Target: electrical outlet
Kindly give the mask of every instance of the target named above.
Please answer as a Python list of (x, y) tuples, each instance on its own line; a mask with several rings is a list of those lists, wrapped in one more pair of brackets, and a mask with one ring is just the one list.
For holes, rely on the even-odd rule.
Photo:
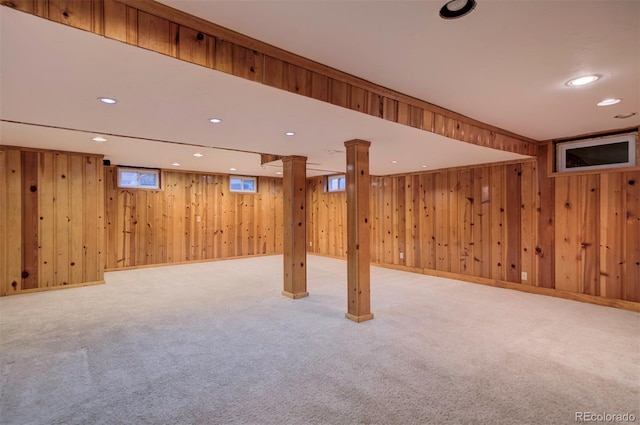
[(201, 221), (201, 217), (200, 215), (196, 215), (196, 222), (200, 223)]
[(404, 253), (402, 252), (399, 253), (399, 258), (402, 259), (404, 259)]
[(521, 279), (522, 281), (526, 281), (528, 277), (528, 273), (524, 271), (522, 271), (521, 274)]
[(309, 241), (309, 245), (312, 246), (313, 246), (313, 242), (311, 241)]

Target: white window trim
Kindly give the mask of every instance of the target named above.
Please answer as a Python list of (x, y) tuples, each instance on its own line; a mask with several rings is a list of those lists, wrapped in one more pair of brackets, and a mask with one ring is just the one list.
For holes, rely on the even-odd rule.
[[(556, 144), (557, 166), (557, 172), (586, 171), (593, 170), (619, 168), (636, 166), (636, 144), (637, 142), (635, 133), (626, 135), (603, 138), (583, 140), (568, 142), (560, 142)], [(590, 166), (574, 167), (568, 168), (566, 165), (566, 151), (570, 149), (618, 143), (628, 141), (628, 150), (629, 148), (628, 156), (629, 160), (624, 163), (606, 164)]]
[[(116, 167), (117, 173), (117, 187), (123, 189), (131, 189), (154, 190), (161, 190), (161, 173), (160, 169), (137, 168), (131, 167), (121, 167)], [(134, 186), (123, 186), (121, 183), (121, 171), (138, 172), (136, 173), (155, 174), (156, 176), (156, 186), (147, 186), (141, 185), (138, 179), (138, 185)]]
[[(335, 175), (327, 176), (326, 179), (325, 188), (325, 192), (330, 193), (337, 193), (346, 191), (346, 175), (345, 174), (341, 174), (339, 175)], [(331, 190), (331, 180), (338, 179), (342, 179), (340, 178), (345, 178), (345, 188), (343, 189)]]
[[(247, 176), (237, 176), (233, 175), (235, 176), (229, 176), (229, 191), (232, 193), (250, 193), (248, 194), (254, 193), (258, 193), (258, 179), (257, 177)], [(254, 183), (254, 190), (233, 190), (231, 187), (231, 180), (234, 179), (240, 179), (243, 181), (242, 186), (244, 186), (244, 181), (247, 180), (252, 180)]]

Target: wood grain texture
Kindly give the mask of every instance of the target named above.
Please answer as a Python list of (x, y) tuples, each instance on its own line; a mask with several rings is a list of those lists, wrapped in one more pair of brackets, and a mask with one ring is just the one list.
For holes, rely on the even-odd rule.
[(104, 196), (101, 188), (103, 169), (101, 156), (44, 151), (32, 149), (24, 150), (0, 147), (0, 190), (0, 224), (3, 238), (0, 244), (0, 261), (6, 261), (0, 265), (3, 273), (0, 289), (2, 295), (51, 289), (58, 287), (99, 283), (103, 281), (102, 240), (103, 225), (100, 200)]
[[(638, 172), (605, 172), (598, 174), (557, 176), (551, 179), (555, 193), (555, 289), (609, 298), (638, 302), (638, 290), (640, 282), (637, 278), (637, 260), (640, 255), (640, 247), (638, 243), (637, 214), (638, 203), (635, 182), (638, 177)], [(538, 272), (543, 273), (542, 266)]]
[(48, 17), (50, 20), (81, 29), (94, 32), (101, 35), (103, 34), (102, 18), (103, 10), (103, 5), (101, 1), (71, 0), (48, 0)]
[(283, 295), (295, 299), (307, 296), (306, 225), (307, 218), (306, 207), (307, 198), (306, 193), (306, 157), (290, 156), (283, 158), (283, 234), (284, 241), (283, 252), (284, 269), (283, 274)]
[(281, 179), (258, 178), (258, 194), (239, 194), (229, 192), (229, 176), (186, 172), (162, 171), (162, 190), (153, 191), (121, 189), (117, 188), (116, 167), (105, 167), (106, 256), (106, 269), (113, 269), (237, 257), (258, 254), (274, 254), (283, 252), (282, 225), (282, 208), (283, 196)]
[(371, 311), (370, 292), (370, 190), (371, 184), (369, 172), (369, 150), (370, 142), (358, 140), (345, 141), (346, 153), (347, 239), (347, 318), (359, 323), (373, 319)]
[(38, 288), (38, 220), (38, 218), (38, 152), (22, 152), (22, 221), (22, 275), (21, 290)]
[[(528, 258), (527, 267), (533, 267), (531, 259), (534, 255), (529, 248), (523, 255), (523, 241), (535, 245), (537, 238), (534, 233), (521, 237), (520, 227), (523, 220), (529, 221), (537, 219), (534, 193), (526, 195), (534, 201), (523, 204), (521, 192), (524, 185), (530, 186), (534, 177), (535, 163), (509, 164), (395, 176), (372, 177), (370, 201), (371, 221), (371, 261), (375, 264), (390, 264), (412, 268), (437, 270), (519, 283), (524, 255)], [(346, 192), (324, 192), (321, 177), (308, 180), (309, 228), (309, 252), (343, 258), (347, 253), (335, 244), (344, 234), (345, 211), (337, 207), (346, 203)], [(536, 285), (535, 272), (529, 270), (528, 284)], [(507, 274), (503, 265), (506, 261), (516, 266)], [(524, 167), (528, 170), (527, 180), (517, 176)], [(512, 228), (515, 235), (508, 234), (507, 226)], [(326, 235), (337, 234), (338, 238), (330, 238)]]
[(2, 238), (0, 242), (0, 285), (0, 295), (8, 295), (21, 291), (22, 241), (22, 163), (20, 152), (15, 150), (1, 151), (0, 160), (0, 206), (3, 210), (0, 214), (0, 234)]
[(626, 229), (624, 229), (624, 234), (626, 238), (625, 254), (626, 274), (622, 290), (622, 298), (629, 301), (640, 302), (640, 171), (625, 173), (623, 181), (626, 191)]
[[(547, 177), (545, 156), (536, 161), (405, 175), (372, 177), (370, 202), (371, 218), (371, 260), (373, 264), (404, 268), (411, 271), (438, 272), (543, 288), (611, 300), (638, 302), (640, 290), (640, 217), (640, 171)], [(345, 257), (346, 253), (334, 243), (341, 238), (328, 238), (327, 234), (344, 235), (341, 225), (347, 217), (337, 206), (346, 202), (345, 193), (324, 193), (321, 177), (308, 180), (308, 202), (312, 207), (308, 222), (309, 252), (336, 257)], [(527, 280), (521, 280), (521, 272), (527, 272)]]

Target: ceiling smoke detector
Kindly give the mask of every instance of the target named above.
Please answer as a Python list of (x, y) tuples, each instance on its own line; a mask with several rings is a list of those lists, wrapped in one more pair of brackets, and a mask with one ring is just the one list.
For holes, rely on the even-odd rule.
[(472, 11), (476, 6), (476, 0), (451, 0), (443, 6), (440, 10), (439, 14), (441, 18), (446, 19), (454, 19), (462, 17), (466, 15)]

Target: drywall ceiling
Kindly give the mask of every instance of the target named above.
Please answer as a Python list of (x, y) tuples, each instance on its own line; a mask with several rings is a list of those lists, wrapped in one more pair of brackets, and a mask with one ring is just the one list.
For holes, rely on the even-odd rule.
[[(171, 168), (174, 162), (181, 163), (179, 169), (251, 175), (276, 175), (281, 163), (260, 166), (260, 153), (307, 156), (309, 176), (345, 171), (344, 142), (355, 138), (369, 140), (372, 144), (370, 156), (372, 174), (382, 175), (527, 158), (521, 155), (468, 144), (276, 89), (182, 61), (2, 7), (0, 11), (0, 80), (1, 84), (0, 117), (0, 139), (2, 144), (104, 154), (114, 164), (150, 167)], [(119, 101), (114, 105), (104, 105), (96, 99), (101, 96), (113, 97)], [(90, 139), (98, 134), (108, 139), (98, 145)], [(212, 117), (221, 117), (223, 122), (214, 126), (208, 120)], [(284, 136), (285, 131), (297, 132), (293, 137)], [(194, 158), (192, 153), (203, 153), (203, 158)]]
[[(438, 12), (446, 0), (376, 1), (216, 1), (160, 0), (160, 2), (340, 70), (490, 124), (536, 140), (545, 140), (640, 125), (640, 115), (624, 120), (613, 118), (617, 114), (640, 111), (640, 0), (477, 0), (477, 6), (471, 14), (449, 22), (438, 17)], [(570, 78), (591, 73), (602, 75), (601, 80), (590, 86), (571, 88), (564, 85)], [(611, 97), (624, 99), (620, 104), (607, 107), (596, 107), (597, 102)]]

